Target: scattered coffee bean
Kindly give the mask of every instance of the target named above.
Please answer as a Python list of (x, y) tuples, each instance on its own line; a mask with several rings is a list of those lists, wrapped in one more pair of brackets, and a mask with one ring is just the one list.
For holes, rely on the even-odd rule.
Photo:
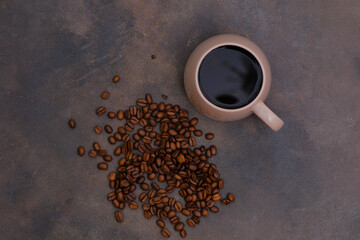
[(236, 201), (235, 200), (235, 196), (231, 193), (229, 193), (227, 197), (228, 200), (232, 202)]
[(178, 223), (174, 226), (175, 231), (176, 230), (177, 231), (181, 231), (184, 227), (184, 223), (180, 222)]
[(100, 107), (96, 110), (96, 114), (99, 116), (103, 115), (106, 111), (106, 108), (104, 107)]
[(197, 224), (192, 220), (194, 219), (189, 218), (188, 220), (187, 218), (187, 222), (190, 227), (193, 227)]
[(85, 153), (85, 148), (83, 146), (79, 146), (81, 147), (78, 147), (77, 151), (79, 156), (83, 156)]
[(112, 134), (113, 130), (111, 126), (109, 125), (105, 125), (104, 129), (105, 129), (106, 132), (110, 134), (111, 132)]
[(113, 77), (113, 82), (115, 83), (119, 82), (120, 78), (121, 77), (117, 75)]
[(101, 93), (101, 98), (104, 99), (108, 99), (109, 97), (109, 92), (107, 91), (105, 91)]
[(165, 226), (165, 224), (163, 220), (159, 219), (156, 221), (156, 223), (160, 228), (164, 228)]
[(184, 229), (180, 231), (180, 236), (183, 238), (185, 238), (187, 234), (185, 230)]
[(137, 209), (138, 208), (138, 204), (135, 202), (130, 202), (129, 205), (130, 208), (133, 209)]
[(120, 211), (116, 211), (115, 213), (115, 217), (117, 222), (122, 222), (123, 221), (123, 217)]
[(100, 126), (96, 126), (94, 129), (95, 133), (97, 134), (101, 134), (102, 132), (102, 128)]
[(91, 158), (95, 158), (97, 154), (95, 150), (91, 150), (90, 152), (89, 150), (89, 155)]
[(162, 98), (165, 100), (169, 99), (168, 98), (167, 95), (162, 94)]
[(169, 231), (170, 230), (168, 230), (165, 228), (164, 227), (161, 231), (162, 236), (166, 238), (169, 238), (171, 235)]
[(207, 140), (211, 140), (214, 139), (214, 134), (212, 133), (207, 133), (206, 132), (205, 137)]
[(74, 129), (76, 127), (76, 123), (75, 120), (71, 119), (69, 121), (69, 126)]
[(118, 110), (117, 114), (117, 118), (120, 120), (123, 120), (124, 118), (124, 112), (122, 110)]
[(98, 163), (97, 167), (98, 167), (99, 170), (107, 170), (108, 168), (108, 164), (106, 163)]
[(151, 58), (154, 59), (156, 58), (156, 55), (151, 55)]
[(116, 113), (114, 112), (108, 112), (108, 118), (113, 119), (116, 117)]

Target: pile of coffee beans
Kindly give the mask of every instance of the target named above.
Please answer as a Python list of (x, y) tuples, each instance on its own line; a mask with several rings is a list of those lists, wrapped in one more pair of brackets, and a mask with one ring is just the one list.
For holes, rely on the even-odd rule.
[[(171, 234), (169, 230), (171, 224), (182, 238), (186, 238), (185, 221), (189, 227), (194, 227), (199, 224), (202, 217), (207, 217), (210, 213), (217, 213), (220, 209), (216, 206), (217, 202), (227, 205), (235, 201), (235, 197), (231, 192), (224, 198), (219, 191), (224, 188), (224, 181), (220, 177), (220, 173), (215, 165), (208, 160), (217, 154), (217, 148), (213, 145), (206, 147), (197, 145), (197, 138), (202, 136), (203, 132), (196, 128), (198, 118), (189, 118), (189, 112), (178, 105), (174, 105), (162, 102), (156, 103), (149, 93), (143, 98), (137, 99), (136, 104), (125, 110), (109, 111), (103, 106), (98, 107), (95, 112), (100, 118), (104, 115), (114, 120), (114, 125), (94, 126), (95, 134), (107, 134), (109, 144), (114, 147), (111, 151), (101, 146), (98, 142), (94, 142), (88, 156), (92, 158), (100, 158), (104, 161), (99, 162), (97, 166), (98, 170), (108, 170), (108, 163), (117, 160), (117, 168), (108, 174), (110, 192), (106, 197), (116, 209), (115, 214), (116, 222), (123, 222), (124, 218), (121, 212), (127, 205), (131, 209), (142, 209), (145, 218), (149, 219), (153, 217), (158, 218), (156, 222), (162, 236), (168, 238)], [(77, 150), (79, 156), (85, 155), (85, 148), (81, 145)], [(110, 96), (109, 91), (103, 91), (100, 97), (105, 100)], [(214, 133), (206, 133), (204, 137), (208, 140), (214, 139)], [(76, 127), (76, 122), (72, 118), (69, 122), (71, 129)], [(139, 187), (142, 191), (137, 197), (133, 192)], [(113, 80), (114, 84), (120, 80), (120, 76), (115, 76)], [(174, 197), (176, 190), (182, 198)], [(163, 99), (167, 99), (167, 95), (162, 95)], [(184, 222), (180, 219), (185, 218)], [(168, 218), (169, 222), (165, 223)]]

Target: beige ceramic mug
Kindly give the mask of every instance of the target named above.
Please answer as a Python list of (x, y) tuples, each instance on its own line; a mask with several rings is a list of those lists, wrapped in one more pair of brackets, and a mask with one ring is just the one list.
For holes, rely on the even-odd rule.
[[(184, 75), (184, 79), (185, 89), (190, 100), (195, 107), (203, 114), (213, 119), (221, 121), (232, 121), (242, 119), (254, 113), (268, 125), (273, 131), (277, 131), (283, 126), (284, 122), (263, 103), (269, 93), (271, 82), (271, 72), (269, 63), (266, 57), (260, 48), (254, 43), (248, 39), (234, 34), (222, 34), (210, 38), (203, 42), (193, 51), (186, 64)], [(198, 79), (200, 66), (205, 56), (213, 50), (223, 46), (232, 46), (239, 47), (246, 50), (254, 56), (260, 65), (262, 72), (262, 85), (258, 94), (250, 103), (242, 107), (234, 109), (228, 109), (219, 107), (207, 100), (200, 88)]]

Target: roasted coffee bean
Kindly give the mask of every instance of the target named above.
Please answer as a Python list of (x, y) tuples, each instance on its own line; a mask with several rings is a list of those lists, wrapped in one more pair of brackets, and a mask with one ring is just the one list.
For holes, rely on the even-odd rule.
[(120, 202), (119, 207), (120, 211), (121, 210), (125, 208), (125, 203), (124, 202)]
[(116, 143), (116, 139), (112, 136), (111, 135), (108, 139), (108, 142), (111, 144), (115, 144)]
[(142, 190), (147, 191), (149, 189), (149, 185), (146, 183), (142, 183), (140, 187), (141, 187)]
[(97, 152), (98, 156), (104, 157), (102, 156), (104, 156), (108, 153), (107, 152), (106, 150), (100, 150), (99, 152), (98, 150), (98, 154)]
[(137, 101), (137, 105), (141, 107), (143, 107), (147, 105), (147, 103), (146, 99), (138, 99)]
[(139, 123), (139, 119), (136, 117), (134, 116), (130, 118), (130, 122), (133, 124), (135, 124)]
[(174, 226), (175, 231), (176, 230), (177, 231), (181, 231), (184, 227), (184, 223), (180, 222), (178, 223)]
[(149, 210), (150, 210), (150, 205), (146, 203), (142, 205), (142, 209), (146, 211)]
[(201, 215), (202, 215), (200, 211), (197, 210), (193, 212), (193, 215), (197, 217), (201, 217)]
[(100, 107), (96, 110), (96, 114), (99, 116), (103, 115), (106, 111), (106, 108), (104, 107)]
[(122, 138), (123, 143), (124, 142), (128, 142), (130, 139), (130, 135), (129, 134), (125, 134)]
[(164, 100), (167, 100), (169, 98), (165, 95), (163, 94), (161, 95)]
[(117, 113), (117, 117), (119, 120), (123, 120), (124, 118), (124, 112), (122, 110), (118, 110)]
[(107, 116), (108, 114), (108, 118), (113, 119), (116, 117), (116, 113), (114, 112), (108, 112)]
[(195, 130), (194, 133), (194, 135), (198, 137), (202, 136), (202, 131), (200, 130)]
[(150, 219), (152, 217), (152, 213), (149, 211), (144, 211), (144, 217), (148, 219)]
[(161, 231), (162, 236), (166, 238), (169, 238), (171, 235), (169, 231), (170, 230), (168, 230), (165, 228), (164, 227)]
[(99, 170), (107, 170), (108, 168), (108, 164), (106, 163), (98, 163), (97, 167), (98, 167)]
[(160, 228), (164, 228), (165, 226), (164, 220), (163, 222), (161, 219), (158, 219), (156, 222), (156, 223)]
[(214, 213), (217, 213), (219, 210), (219, 208), (215, 206), (214, 206), (210, 208), (210, 211)]
[(181, 212), (183, 208), (182, 204), (180, 204), (182, 203), (177, 201), (174, 206), (177, 212)]
[(227, 205), (231, 203), (231, 201), (230, 200), (226, 198), (226, 199), (221, 200), (221, 204)]
[(220, 179), (218, 182), (219, 189), (223, 189), (224, 187), (224, 180)]
[(188, 220), (187, 218), (187, 222), (190, 227), (193, 227), (197, 224), (192, 220), (194, 219), (189, 218)]
[(91, 150), (89, 153), (89, 155), (91, 158), (95, 158), (97, 154), (95, 150)]
[(109, 97), (109, 92), (107, 91), (105, 91), (101, 93), (101, 98), (104, 99), (108, 99)]
[(111, 160), (112, 162), (112, 156), (110, 155), (106, 155), (103, 157), (104, 161), (110, 162)]
[(115, 217), (117, 222), (122, 222), (123, 221), (123, 217), (120, 211), (116, 211), (115, 213)]
[(191, 119), (190, 122), (191, 125), (194, 126), (198, 123), (198, 118), (194, 117), (196, 118)]
[(83, 156), (85, 153), (85, 148), (83, 146), (79, 146), (77, 149), (77, 152), (79, 156)]
[(145, 97), (147, 103), (150, 104), (151, 104), (153, 100), (151, 94), (147, 93)]
[(155, 196), (156, 192), (156, 190), (155, 189), (151, 189), (148, 194), (148, 195), (149, 198), (153, 198)]
[(209, 213), (207, 209), (205, 208), (204, 207), (201, 211), (201, 215), (205, 217), (208, 216)]
[(174, 218), (172, 217), (176, 216), (176, 211), (172, 210), (168, 212), (168, 218)]
[(112, 80), (113, 80), (114, 84), (115, 83), (119, 82), (120, 78), (121, 77), (117, 75), (115, 76), (114, 76)]
[(186, 233), (185, 229), (184, 229), (180, 231), (180, 235), (182, 238), (186, 238), (187, 233)]
[(105, 125), (105, 127), (104, 128), (107, 133), (112, 133), (113, 131), (112, 127), (109, 125)]
[(170, 221), (172, 224), (176, 224), (180, 222), (180, 218), (177, 216), (175, 216), (171, 218)]
[(76, 127), (76, 123), (75, 120), (71, 119), (69, 121), (69, 126), (74, 129)]
[(190, 216), (191, 214), (192, 213), (188, 210), (189, 209), (183, 208), (181, 212), (182, 214), (186, 216)]
[(94, 129), (95, 133), (97, 134), (101, 134), (102, 132), (102, 128), (100, 126), (96, 126)]
[(132, 131), (134, 130), (134, 126), (131, 122), (127, 122), (125, 126), (125, 128), (126, 130), (131, 132)]
[(211, 140), (214, 139), (214, 134), (212, 133), (207, 133), (206, 135), (205, 133), (205, 137), (207, 140)]
[(152, 188), (156, 190), (159, 190), (160, 189), (159, 185), (154, 182), (152, 182), (151, 185)]
[(129, 208), (133, 209), (137, 209), (138, 208), (138, 204), (135, 202), (130, 202), (129, 204)]
[(231, 193), (229, 193), (227, 197), (228, 200), (232, 202), (236, 201), (235, 200), (235, 196)]

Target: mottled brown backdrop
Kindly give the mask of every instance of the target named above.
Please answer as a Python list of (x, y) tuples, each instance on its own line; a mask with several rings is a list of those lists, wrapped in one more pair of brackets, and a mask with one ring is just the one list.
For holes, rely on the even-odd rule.
[[(219, 155), (214, 159), (225, 181), (225, 192), (233, 192), (238, 199), (235, 203), (202, 220), (199, 226), (193, 229), (187, 228), (189, 239), (296, 240), (304, 239), (329, 240), (360, 239), (360, 43), (360, 2), (356, 0), (313, 1), (309, 0), (177, 1), (120, 1), (54, 0), (40, 1), (2, 0), (0, 4), (0, 214), (0, 239), (160, 239), (160, 232), (155, 226), (155, 219), (145, 220), (141, 211), (125, 210), (123, 224), (114, 222), (113, 208), (106, 198), (108, 191), (106, 173), (96, 170), (97, 160), (76, 156), (76, 147), (81, 144), (89, 147), (95, 136), (91, 129), (100, 121), (93, 112), (101, 104), (100, 91), (107, 89), (112, 95), (105, 105), (111, 109), (127, 107), (139, 97), (150, 91), (158, 102), (162, 93), (167, 94), (169, 102), (180, 104), (200, 119), (199, 128), (216, 133), (214, 142), (218, 147)], [(184, 65), (192, 50), (205, 39), (219, 33), (234, 33), (248, 37), (259, 45), (268, 57), (272, 67), (273, 82), (267, 103), (285, 122), (283, 129), (276, 134), (254, 116), (241, 121), (226, 123), (213, 121), (199, 114), (191, 105), (184, 91), (183, 82)], [(67, 122), (70, 117), (77, 120), (78, 126), (75, 132), (69, 129)], [(121, 74), (121, 82), (115, 86), (110, 79), (115, 74)], [(179, 239), (177, 232), (171, 239)], [(156, 60), (151, 59), (151, 54), (156, 54)], [(99, 142), (106, 142), (103, 136)]]

